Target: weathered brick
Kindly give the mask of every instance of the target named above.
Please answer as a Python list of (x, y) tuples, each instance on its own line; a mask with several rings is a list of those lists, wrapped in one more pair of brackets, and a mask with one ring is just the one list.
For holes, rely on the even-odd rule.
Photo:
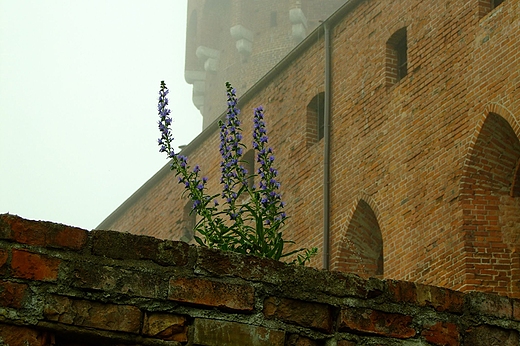
[(0, 345), (13, 346), (50, 346), (54, 345), (52, 334), (49, 332), (26, 327), (17, 326), (2, 324), (0, 324)]
[(165, 299), (167, 295), (168, 285), (167, 279), (163, 278), (159, 271), (153, 272), (146, 271), (141, 268), (125, 268), (102, 265), (94, 265), (90, 262), (71, 262), (63, 265), (62, 270), (67, 276), (71, 278), (71, 286), (86, 289), (90, 289), (122, 293), (131, 296), (135, 296)]
[(37, 246), (60, 248), (72, 250), (80, 250), (86, 243), (88, 232), (83, 229), (50, 222), (27, 220), (17, 216), (8, 214), (0, 215), (0, 228), (3, 229), (2, 236), (5, 239), (13, 240), (20, 243)]
[(146, 313), (143, 325), (143, 329), (142, 334), (163, 340), (170, 341), (187, 342), (188, 340), (187, 332), (188, 330), (186, 317), (182, 316), (157, 313)]
[(189, 247), (186, 243), (180, 242), (165, 241), (155, 238), (147, 236), (141, 236), (120, 232), (96, 230), (92, 232), (93, 245), (92, 250), (94, 255), (104, 256), (117, 259), (133, 259), (135, 260), (148, 259), (163, 265), (170, 265), (183, 266), (187, 264), (189, 251)]
[(456, 346), (460, 345), (460, 332), (458, 326), (452, 323), (444, 322), (438, 322), (421, 331), (421, 334), (427, 341), (435, 345), (442, 346)]
[(300, 301), (291, 299), (273, 297), (269, 297), (264, 300), (263, 314), (268, 318), (272, 318), (281, 320), (285, 322), (293, 323), (301, 326), (313, 328), (322, 331), (330, 333), (332, 330), (332, 307), (328, 305), (324, 304)]
[(478, 346), (488, 346), (492, 345), (509, 346), (518, 346), (520, 343), (520, 339), (518, 331), (514, 330), (508, 330), (497, 327), (485, 325), (482, 325), (468, 330), (464, 339), (465, 345)]
[(4, 249), (0, 249), (0, 275), (1, 275), (5, 274), (8, 268), (7, 262), (8, 260), (9, 254), (8, 250)]
[(520, 299), (514, 299), (512, 300), (513, 308), (513, 319), (520, 321)]
[(413, 317), (395, 313), (389, 313), (371, 309), (346, 307), (342, 308), (339, 320), (339, 331), (352, 331), (405, 339), (415, 336), (416, 332), (412, 325), (412, 318)]
[(462, 313), (464, 306), (464, 294), (460, 292), (439, 287), (416, 284), (416, 295), (417, 303), (422, 306), (430, 306), (439, 311), (444, 311), (456, 313)]
[(283, 331), (268, 329), (263, 327), (219, 320), (196, 318), (194, 324), (194, 343), (210, 346), (233, 346), (238, 345), (261, 346), (283, 346), (285, 341), (285, 334)]
[(212, 281), (204, 279), (192, 278), (172, 278), (170, 281), (168, 299), (180, 302), (212, 307), (216, 307), (227, 310), (240, 311), (252, 311), (254, 307), (254, 289), (251, 285), (234, 284)]
[(470, 292), (465, 296), (466, 300), (466, 305), (469, 310), (473, 313), (477, 313), (482, 314), (493, 316), (501, 318), (512, 318), (513, 314), (513, 306), (512, 302), (509, 298), (496, 295), (492, 294), (488, 294), (479, 292)]
[(58, 275), (58, 271), (61, 260), (23, 250), (12, 249), (12, 254), (11, 267), (13, 276), (25, 279), (43, 281), (53, 281), (57, 279)]
[(4, 307), (21, 308), (25, 297), (28, 286), (26, 284), (22, 284), (13, 282), (5, 281), (0, 281), (0, 307)]
[(204, 270), (214, 274), (223, 275), (236, 276), (252, 280), (265, 279), (267, 273), (272, 274), (274, 272), (283, 270), (286, 265), (283, 262), (271, 260), (254, 256), (244, 256), (236, 253), (219, 251), (202, 247), (197, 248), (197, 266)]
[(411, 303), (413, 304), (417, 302), (417, 292), (415, 284), (412, 282), (401, 281), (391, 280), (387, 280), (388, 288), (388, 292), (392, 301), (401, 303)]
[(129, 305), (124, 305), (106, 304), (85, 300), (72, 299), (61, 296), (50, 296), (45, 303), (44, 310), (44, 317), (48, 320), (71, 325), (94, 328), (104, 330), (116, 331), (133, 333), (137, 334), (140, 330), (142, 315), (141, 311), (137, 307)]

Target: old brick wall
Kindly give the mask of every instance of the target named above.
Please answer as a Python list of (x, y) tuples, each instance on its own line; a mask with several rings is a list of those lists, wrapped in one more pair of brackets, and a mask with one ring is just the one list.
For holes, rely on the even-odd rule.
[(4, 213), (0, 218), (0, 344), (13, 346), (88, 345), (235, 345), (272, 346), (437, 345), (464, 346), (518, 345), (520, 341), (520, 300), (478, 292), (466, 294), (448, 289), (395, 280), (365, 279), (355, 275), (288, 265), (275, 261), (210, 250), (177, 242), (113, 231), (92, 231), (46, 222), (31, 221)]
[[(491, 11), (483, 0), (431, 1), (360, 1), (348, 2), (328, 23), (331, 28), (332, 71), (331, 116), (331, 269), (442, 286), (464, 291), (473, 290), (489, 291), (519, 297), (520, 260), (518, 248), (520, 241), (520, 197), (518, 192), (520, 147), (520, 54), (520, 0), (507, 0)], [(244, 94), (241, 103), (245, 143), (250, 143), (252, 108), (264, 104), (271, 145), (274, 149), (288, 215), (286, 238), (295, 240), (298, 246), (323, 248), (323, 140), (309, 143), (310, 124), (307, 107), (316, 95), (324, 91), (324, 32), (318, 29), (272, 71), (254, 88)], [(102, 228), (179, 240), (183, 230), (174, 223), (186, 219), (182, 189), (171, 175), (164, 174), (155, 182), (142, 188), (142, 198), (135, 198), (102, 224)], [(185, 151), (192, 164), (199, 164), (210, 180), (210, 193), (219, 193), (218, 128), (210, 125)], [(394, 85), (388, 82), (388, 44), (392, 35), (405, 28), (407, 40), (407, 75)], [(323, 265), (319, 256), (311, 264), (317, 268)]]

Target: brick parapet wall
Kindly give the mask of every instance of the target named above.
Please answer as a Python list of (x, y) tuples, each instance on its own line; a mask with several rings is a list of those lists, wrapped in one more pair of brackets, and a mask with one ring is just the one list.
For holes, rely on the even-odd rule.
[(520, 328), (520, 301), (496, 295), (481, 293), (463, 293), (447, 289), (402, 281), (366, 279), (350, 274), (287, 265), (280, 262), (205, 249), (177, 242), (110, 231), (91, 231), (45, 222), (29, 221), (13, 215), (0, 215), (0, 344), (13, 345), (202, 345), (420, 345), (518, 345)]

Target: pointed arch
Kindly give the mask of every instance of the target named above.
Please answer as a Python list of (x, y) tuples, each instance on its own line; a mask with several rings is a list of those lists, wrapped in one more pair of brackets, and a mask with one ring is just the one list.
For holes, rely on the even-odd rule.
[(466, 261), (467, 279), (473, 283), (467, 286), (468, 291), (482, 285), (489, 287), (496, 293), (520, 294), (520, 286), (512, 277), (512, 273), (520, 269), (520, 263), (513, 258), (520, 248), (520, 199), (513, 196), (516, 190), (520, 157), (520, 142), (518, 134), (519, 127), (515, 118), (504, 106), (489, 103), (486, 108), (486, 113), (478, 120), (464, 166), (460, 190), (460, 201), (463, 214), (462, 229), (466, 251)]
[(367, 200), (359, 198), (351, 217), (342, 242), (338, 260), (336, 266), (339, 271), (353, 272), (364, 277), (371, 277), (376, 276), (381, 278), (384, 274), (384, 259), (383, 240), (381, 230), (376, 213)]

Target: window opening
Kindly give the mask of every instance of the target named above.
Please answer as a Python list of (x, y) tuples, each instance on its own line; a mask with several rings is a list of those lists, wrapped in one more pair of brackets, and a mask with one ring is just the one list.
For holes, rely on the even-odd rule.
[(386, 46), (386, 85), (389, 86), (396, 84), (407, 75), (408, 68), (407, 39), (407, 34), (406, 27), (404, 27), (395, 32), (388, 40)]
[(314, 97), (310, 102), (307, 107), (307, 142), (308, 146), (313, 144), (321, 140), (324, 136), (324, 118), (325, 104), (324, 100), (325, 96), (324, 92), (321, 92)]

